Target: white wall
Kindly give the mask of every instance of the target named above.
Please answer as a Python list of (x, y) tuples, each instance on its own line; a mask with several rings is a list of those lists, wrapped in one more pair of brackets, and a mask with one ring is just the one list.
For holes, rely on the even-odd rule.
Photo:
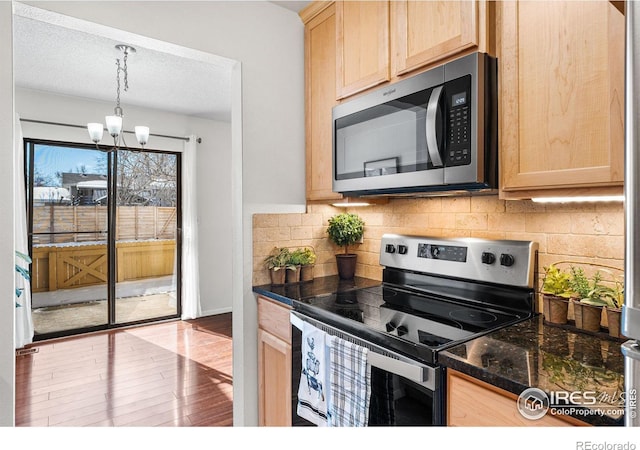
[[(231, 267), (223, 261), (232, 257), (231, 241), (227, 238), (232, 230), (230, 189), (231, 183), (231, 134), (230, 123), (202, 119), (123, 105), (125, 116), (125, 129), (131, 129), (134, 124), (144, 124), (149, 126), (152, 133), (175, 136), (186, 136), (194, 134), (202, 138), (202, 142), (197, 146), (198, 170), (196, 176), (198, 187), (198, 216), (201, 266), (206, 270), (200, 280), (202, 315), (208, 315), (232, 311), (231, 285), (227, 282), (231, 277)], [(16, 88), (15, 97), (15, 108), (21, 119), (28, 119), (82, 125), (89, 120), (100, 120), (102, 114), (110, 113), (113, 105), (107, 102), (100, 102), (24, 89)], [(22, 122), (24, 138), (35, 138), (84, 143), (90, 143), (86, 129), (82, 129)], [(182, 152), (183, 141), (151, 137), (147, 148)], [(221, 257), (211, 259), (209, 251), (213, 247)], [(207, 196), (207, 192), (217, 192), (219, 196)], [(135, 138), (129, 138), (128, 143), (135, 143)]]
[(0, 2), (0, 194), (0, 228), (6, 237), (0, 240), (0, 284), (3, 288), (0, 303), (0, 426), (12, 426), (14, 422), (14, 377), (15, 369), (14, 324), (15, 304), (14, 245), (8, 236), (13, 236), (13, 195), (14, 189), (13, 162), (13, 95), (12, 40), (12, 7), (10, 2)]
[[(237, 213), (234, 217), (232, 234), (233, 256), (232, 292), (233, 302), (234, 426), (257, 425), (257, 313), (255, 299), (251, 291), (252, 255), (251, 219), (254, 212), (304, 211), (305, 198), (304, 131), (304, 76), (303, 25), (296, 14), (264, 1), (134, 2), (47, 2), (27, 2), (34, 6), (240, 61), (242, 68), (242, 116), (235, 110), (232, 114), (233, 179), (231, 187), (232, 210)], [(214, 192), (199, 191), (199, 195), (218, 195)], [(236, 202), (242, 198), (242, 211)], [(215, 255), (215, 245), (208, 248)], [(241, 156), (236, 150), (241, 143)], [(6, 55), (0, 65), (6, 64)]]

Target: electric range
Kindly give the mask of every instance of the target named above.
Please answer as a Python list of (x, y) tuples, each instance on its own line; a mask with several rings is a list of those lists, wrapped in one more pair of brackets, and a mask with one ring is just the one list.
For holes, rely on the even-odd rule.
[(447, 239), (428, 237), (386, 234), (381, 239), (380, 263), (383, 267), (383, 280), (380, 286), (363, 288), (327, 295), (302, 298), (294, 304), (294, 311), (372, 343), (431, 365), (436, 364), (438, 352), (484, 334), (516, 323), (531, 317), (534, 313), (536, 260), (538, 247), (537, 243), (528, 241), (490, 240), (470, 238)]
[[(371, 367), (371, 393), (368, 424), (377, 426), (424, 425), (446, 425), (446, 369), (439, 364), (438, 356), (443, 350), (530, 318), (534, 315), (535, 283), (538, 246), (535, 242), (462, 238), (454, 239), (386, 234), (381, 239), (379, 262), (383, 267), (383, 279), (380, 285), (303, 298), (294, 301), (291, 314), (293, 351), (292, 403), (299, 404), (298, 390), (310, 388), (318, 383), (309, 383), (309, 372), (302, 369), (316, 366), (301, 351), (302, 331), (308, 324), (329, 334), (367, 348), (367, 362)], [(308, 421), (294, 413), (291, 425), (309, 425)]]

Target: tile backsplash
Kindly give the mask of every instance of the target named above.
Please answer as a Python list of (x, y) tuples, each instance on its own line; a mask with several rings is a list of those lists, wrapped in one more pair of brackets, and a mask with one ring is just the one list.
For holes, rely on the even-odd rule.
[[(392, 199), (385, 204), (347, 210), (361, 216), (365, 223), (364, 241), (352, 249), (359, 256), (355, 275), (380, 280), (383, 272), (378, 262), (381, 235), (385, 233), (393, 233), (443, 237), (475, 237), (497, 239), (531, 240), (539, 243), (539, 270), (553, 262), (568, 261), (597, 263), (624, 269), (624, 209), (622, 203), (542, 204), (526, 201), (502, 201), (495, 196), (408, 199)], [(263, 264), (263, 260), (273, 247), (292, 247), (313, 246), (318, 256), (314, 271), (316, 277), (337, 274), (335, 254), (342, 251), (327, 238), (326, 230), (328, 218), (345, 210), (327, 205), (309, 205), (306, 214), (256, 214), (253, 219), (253, 285), (269, 284), (269, 275)]]

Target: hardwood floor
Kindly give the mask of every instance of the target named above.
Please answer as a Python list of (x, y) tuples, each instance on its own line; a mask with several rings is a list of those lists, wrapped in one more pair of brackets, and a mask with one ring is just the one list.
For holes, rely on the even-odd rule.
[(207, 426), (232, 426), (232, 359), (231, 312), (190, 321), (175, 321), (125, 329), (115, 330), (56, 340), (38, 342), (28, 347), (38, 351), (30, 354), (16, 356), (16, 426), (25, 427), (101, 426), (106, 427), (159, 426), (166, 427)]

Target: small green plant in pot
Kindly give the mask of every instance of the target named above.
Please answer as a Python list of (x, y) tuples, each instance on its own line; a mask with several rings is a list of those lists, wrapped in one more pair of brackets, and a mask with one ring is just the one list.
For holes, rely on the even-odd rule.
[(624, 337), (621, 333), (621, 314), (625, 299), (624, 294), (624, 284), (622, 281), (614, 280), (614, 285), (606, 296), (607, 304), (605, 308), (607, 317), (608, 332), (610, 336), (617, 338)]
[(297, 249), (292, 252), (294, 261), (300, 265), (300, 282), (312, 281), (314, 277), (313, 271), (317, 256), (312, 248), (307, 247)]
[(550, 323), (561, 324), (566, 324), (568, 320), (568, 313), (569, 299), (572, 295), (571, 278), (570, 274), (553, 264), (544, 268), (544, 277), (541, 292), (543, 296), (543, 311), (545, 320)]
[(607, 297), (611, 289), (602, 283), (602, 274), (598, 271), (592, 276), (588, 291), (578, 302), (574, 302), (574, 307), (575, 323), (577, 328), (589, 331), (596, 332), (600, 330), (603, 309), (607, 304)]
[(357, 258), (357, 254), (353, 253), (349, 253), (349, 246), (359, 243), (363, 236), (365, 223), (357, 214), (351, 213), (341, 213), (329, 218), (327, 232), (331, 241), (335, 244), (344, 248), (344, 253), (336, 255), (339, 278), (348, 280), (354, 278)]
[(286, 280), (286, 275), (287, 269), (296, 268), (290, 264), (290, 253), (289, 249), (282, 247), (280, 248), (274, 247), (268, 256), (264, 260), (265, 267), (269, 270), (272, 285), (284, 285)]

